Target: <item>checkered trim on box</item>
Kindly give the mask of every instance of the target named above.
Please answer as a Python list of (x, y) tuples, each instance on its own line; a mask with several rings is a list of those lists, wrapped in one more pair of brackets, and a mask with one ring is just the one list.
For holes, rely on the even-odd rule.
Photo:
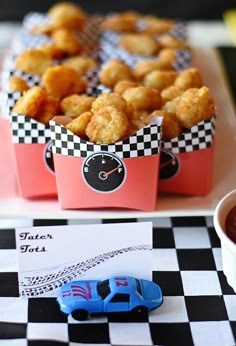
[(32, 144), (34, 143), (43, 144), (47, 143), (51, 138), (50, 134), (50, 130), (49, 126), (47, 126), (39, 122), (35, 121), (35, 120), (24, 115), (13, 113), (11, 113), (11, 117), (12, 137), (13, 143), (17, 143)]
[(1, 94), (1, 112), (3, 117), (7, 119), (8, 119), (16, 102), (22, 95), (22, 93), (18, 92), (4, 92), (4, 90)]
[(178, 137), (174, 138), (169, 141), (162, 141), (162, 147), (170, 150), (174, 153), (190, 152), (196, 150), (205, 149), (211, 146), (215, 133), (215, 128), (216, 118), (215, 115), (212, 119), (199, 122), (198, 124), (194, 126), (189, 130), (184, 132)]
[(102, 145), (96, 144), (83, 140), (61, 125), (54, 122), (55, 121), (50, 121), (51, 135), (53, 146), (53, 153), (67, 156), (82, 157), (86, 157), (95, 152), (107, 151), (114, 153), (121, 158), (131, 158), (143, 156), (148, 156), (158, 154), (160, 149), (160, 144), (161, 128), (159, 124), (155, 124), (142, 128), (135, 134), (124, 140), (111, 145)]

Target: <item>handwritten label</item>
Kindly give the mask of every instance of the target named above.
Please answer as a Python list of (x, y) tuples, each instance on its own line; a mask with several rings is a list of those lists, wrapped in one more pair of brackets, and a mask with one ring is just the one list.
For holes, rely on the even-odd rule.
[[(23, 233), (19, 233), (19, 241), (22, 242), (36, 240), (34, 241), (41, 240), (46, 240), (53, 239), (53, 238), (52, 234), (32, 234), (29, 232), (21, 232)], [(33, 246), (27, 243), (28, 244), (21, 244), (19, 248), (21, 253), (34, 252), (46, 252), (46, 246)]]

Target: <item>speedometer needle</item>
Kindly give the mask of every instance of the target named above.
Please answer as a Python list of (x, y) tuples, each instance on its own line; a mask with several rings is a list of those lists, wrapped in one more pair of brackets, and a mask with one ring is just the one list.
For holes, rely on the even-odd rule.
[(104, 174), (105, 177), (109, 176), (111, 174), (117, 170), (122, 166), (120, 165), (115, 168), (105, 173)]

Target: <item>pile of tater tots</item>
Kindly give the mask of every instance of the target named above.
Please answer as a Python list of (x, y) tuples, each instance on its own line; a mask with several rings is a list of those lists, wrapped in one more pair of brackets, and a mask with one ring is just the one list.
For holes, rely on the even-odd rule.
[[(46, 24), (38, 25), (33, 29), (33, 33), (46, 35), (51, 38), (51, 43), (25, 50), (15, 59), (15, 69), (23, 72), (40, 76), (40, 84), (30, 88), (24, 77), (12, 76), (9, 81), (9, 90), (13, 92), (19, 92), (23, 93), (13, 108), (14, 113), (23, 114), (47, 125), (52, 118), (63, 125), (69, 130), (83, 139), (99, 144), (111, 144), (129, 137), (143, 127), (154, 122), (156, 117), (163, 116), (162, 140), (170, 140), (203, 120), (210, 119), (215, 113), (214, 100), (209, 90), (203, 83), (200, 71), (195, 66), (179, 71), (174, 68), (178, 49), (191, 49), (184, 40), (178, 39), (169, 34), (175, 25), (174, 21), (163, 19), (153, 15), (143, 15), (134, 11), (129, 11), (107, 16), (102, 22), (100, 30), (118, 32), (120, 36), (118, 44), (119, 49), (125, 50), (129, 53), (139, 55), (141, 59), (132, 66), (117, 58), (112, 58), (104, 64), (90, 54), (87, 46), (79, 40), (78, 33), (82, 32), (90, 16), (77, 5), (69, 2), (62, 2), (54, 5), (48, 10), (47, 15), (50, 20)], [(89, 96), (85, 93), (89, 83), (87, 75), (91, 71), (97, 71), (98, 83), (105, 87), (106, 92), (102, 92), (97, 96)]]

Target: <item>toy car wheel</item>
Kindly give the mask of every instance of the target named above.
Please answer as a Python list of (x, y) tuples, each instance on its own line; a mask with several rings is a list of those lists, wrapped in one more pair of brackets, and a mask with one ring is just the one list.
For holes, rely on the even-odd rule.
[(147, 307), (143, 306), (138, 306), (131, 311), (134, 313), (142, 316), (147, 314), (148, 310)]
[(80, 309), (78, 309), (76, 310), (71, 313), (72, 317), (76, 320), (83, 321), (81, 320), (86, 320), (88, 317), (88, 311), (86, 310)]

